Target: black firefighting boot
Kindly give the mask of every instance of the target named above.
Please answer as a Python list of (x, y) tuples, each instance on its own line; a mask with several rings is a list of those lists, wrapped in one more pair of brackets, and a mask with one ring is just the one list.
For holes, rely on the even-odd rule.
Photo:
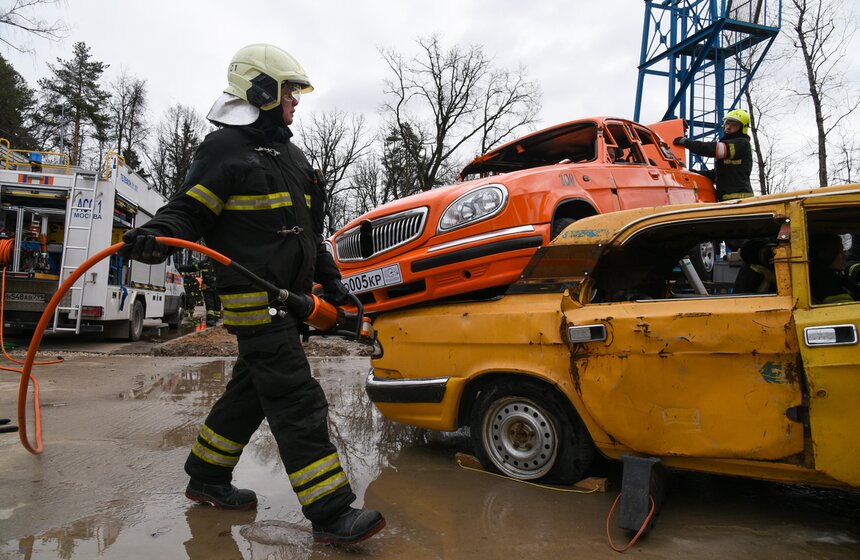
[(326, 522), (312, 524), (314, 542), (325, 544), (349, 545), (360, 542), (372, 536), (385, 527), (385, 519), (378, 511), (357, 509), (349, 507), (345, 512)]
[(194, 501), (208, 504), (219, 509), (238, 510), (247, 510), (257, 507), (257, 499), (254, 491), (246, 489), (239, 489), (231, 484), (207, 484), (191, 479), (185, 493), (186, 497)]

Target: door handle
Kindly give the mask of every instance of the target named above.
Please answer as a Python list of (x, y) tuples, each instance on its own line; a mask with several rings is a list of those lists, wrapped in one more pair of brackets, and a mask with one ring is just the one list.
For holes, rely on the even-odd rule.
[(851, 323), (844, 325), (824, 325), (804, 328), (804, 340), (808, 347), (850, 345), (857, 344), (858, 340), (857, 327)]
[(651, 177), (655, 179), (659, 179), (661, 175), (659, 171), (653, 170), (649, 170), (648, 172)]
[(580, 343), (602, 341), (607, 339), (606, 326), (602, 324), (595, 324), (593, 325), (571, 326), (568, 329), (568, 335), (570, 342), (575, 344)]

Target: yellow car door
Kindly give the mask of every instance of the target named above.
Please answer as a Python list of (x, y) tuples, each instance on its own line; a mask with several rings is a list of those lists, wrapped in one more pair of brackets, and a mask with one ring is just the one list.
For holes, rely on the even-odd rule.
[(860, 223), (860, 205), (856, 195), (826, 204), (814, 199), (806, 200), (803, 209), (797, 208), (792, 235), (792, 245), (802, 257), (794, 260), (794, 292), (798, 303), (794, 316), (805, 373), (809, 388), (809, 417), (815, 464), (815, 468), (838, 480), (854, 486), (860, 486), (860, 364), (860, 348), (858, 344), (858, 331), (860, 327), (860, 302), (847, 300), (839, 303), (819, 303), (811, 298), (809, 277), (810, 259), (809, 240), (820, 233), (854, 233)]
[(610, 437), (633, 450), (659, 456), (775, 460), (800, 455), (804, 449), (804, 426), (797, 413), (803, 403), (797, 344), (791, 326), (793, 301), (791, 296), (785, 243), (776, 250), (778, 289), (769, 293), (712, 293), (704, 296), (681, 288), (676, 263), (702, 239), (775, 238), (784, 220), (777, 214), (781, 207), (747, 217), (732, 215), (656, 224), (642, 229), (605, 252), (594, 269), (595, 299), (566, 310), (566, 325), (572, 352), (572, 371), (583, 403), (589, 414)]

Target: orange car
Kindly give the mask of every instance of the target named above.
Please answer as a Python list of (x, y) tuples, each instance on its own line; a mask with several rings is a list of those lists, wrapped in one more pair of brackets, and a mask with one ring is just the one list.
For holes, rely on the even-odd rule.
[(664, 139), (683, 135), (685, 125), (681, 119), (646, 126), (618, 118), (598, 117), (564, 123), (524, 136), (476, 158), (460, 172), (465, 181), (393, 201), (354, 219), (331, 238), (333, 253), (347, 287), (361, 299), (367, 312), (378, 312), (443, 298), (486, 296), (501, 292), (516, 280), (537, 248), (549, 242), (576, 219), (617, 210), (675, 203), (716, 201), (711, 181), (683, 167), (684, 149), (671, 146)]

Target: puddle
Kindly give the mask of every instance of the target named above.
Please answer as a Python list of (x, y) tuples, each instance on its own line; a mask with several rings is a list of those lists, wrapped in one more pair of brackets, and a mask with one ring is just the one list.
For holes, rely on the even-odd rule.
[[(334, 559), (364, 557), (399, 559), (594, 558), (618, 558), (606, 544), (604, 524), (615, 493), (581, 495), (557, 492), (459, 468), (453, 455), (470, 449), (467, 432), (441, 434), (391, 423), (379, 415), (368, 401), (364, 388), (367, 359), (331, 357), (311, 360), (314, 374), (330, 398), (329, 429), (358, 498), (356, 505), (379, 509), (387, 516), (387, 529), (358, 547), (340, 549), (314, 545), (311, 530), (290, 487), (268, 426), (264, 423), (248, 445), (235, 473), (235, 484), (256, 490), (260, 504), (255, 512), (230, 512), (192, 504), (181, 495), (187, 480), (181, 468), (206, 412), (223, 392), (234, 361), (218, 359), (171, 367), (168, 360), (153, 361), (149, 371), (129, 378), (129, 386), (109, 403), (91, 402), (88, 408), (75, 399), (52, 413), (67, 415), (66, 424), (52, 428), (57, 432), (78, 422), (92, 431), (78, 438), (55, 433), (50, 449), (36, 462), (25, 456), (5, 471), (0, 497), (6, 504), (0, 514), (0, 559), (84, 559), (189, 558), (193, 560), (244, 559)], [(684, 473), (674, 478), (654, 531), (630, 551), (643, 558), (753, 559), (859, 558), (860, 549), (860, 494), (823, 490)], [(592, 475), (610, 477), (611, 488), (618, 488), (621, 469), (603, 460)], [(617, 543), (630, 538), (618, 529), (612, 535)]]

